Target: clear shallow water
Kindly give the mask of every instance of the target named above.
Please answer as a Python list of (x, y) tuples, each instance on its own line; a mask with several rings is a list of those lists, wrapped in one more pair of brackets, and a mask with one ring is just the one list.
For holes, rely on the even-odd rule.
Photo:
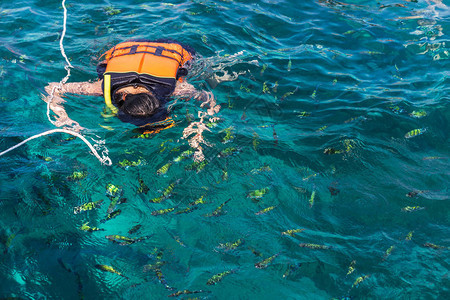
[[(449, 147), (448, 47), (449, 9), (422, 2), (374, 1), (261, 1), (173, 2), (125, 1), (94, 4), (88, 1), (68, 2), (68, 24), (64, 47), (73, 67), (70, 82), (95, 79), (96, 58), (116, 43), (131, 38), (174, 38), (192, 45), (204, 58), (189, 80), (198, 88), (208, 88), (204, 79), (214, 73), (247, 72), (234, 81), (220, 84), (213, 91), (222, 108), (218, 115), (222, 121), (204, 136), (212, 146), (204, 146), (208, 164), (198, 172), (189, 170), (192, 158), (171, 165), (166, 175), (157, 175), (157, 170), (189, 148), (181, 133), (201, 109), (195, 101), (175, 103), (172, 114), (179, 125), (147, 139), (136, 138), (131, 125), (102, 117), (102, 98), (68, 95), (66, 108), (70, 116), (87, 129), (86, 137), (105, 140), (113, 166), (101, 166), (81, 140), (66, 140), (69, 136), (61, 134), (40, 138), (0, 158), (0, 248), (0, 297), (16, 296), (25, 299), (58, 298), (165, 298), (178, 290), (205, 291), (188, 296), (210, 299), (293, 299), (346, 297), (371, 298), (445, 299), (449, 297), (449, 211)], [(39, 99), (45, 85), (65, 77), (64, 63), (59, 47), (63, 13), (60, 1), (3, 1), (0, 6), (0, 75), (3, 87), (0, 92), (0, 150), (7, 149), (25, 138), (53, 128), (47, 119), (45, 103)], [(122, 214), (103, 223), (110, 202), (105, 189), (111, 183), (122, 188), (126, 202), (118, 205)], [(115, 234), (135, 238), (152, 236), (130, 245), (119, 245), (104, 238)], [(102, 207), (74, 215), (74, 206), (104, 199)], [(171, 196), (160, 203), (149, 202), (179, 178)], [(205, 202), (188, 214), (175, 214), (203, 195)], [(130, 279), (96, 269), (96, 264), (111, 265)], [(205, 284), (214, 274), (233, 271), (214, 286)], [(251, 200), (248, 193), (268, 187), (268, 192), (258, 200)], [(266, 269), (257, 269), (254, 264), (278, 253)], [(234, 250), (220, 249), (219, 245), (240, 240), (244, 242)], [(425, 133), (406, 140), (405, 133), (418, 128), (427, 128)], [(78, 229), (87, 222), (105, 231), (87, 232)], [(225, 215), (205, 217), (230, 198), (224, 206)], [(224, 158), (219, 152), (235, 146), (240, 152)], [(326, 245), (330, 249), (312, 249), (298, 246), (302, 243)], [(155, 217), (152, 211), (176, 207), (173, 212)], [(118, 164), (125, 160), (146, 162), (126, 168)], [(230, 125), (234, 136), (227, 144), (222, 142)], [(78, 180), (69, 179), (75, 171), (85, 172), (86, 177)], [(301, 228), (305, 230), (291, 237), (280, 232)], [(401, 211), (409, 205), (426, 208), (411, 212)], [(148, 193), (139, 193), (140, 180), (149, 188)], [(136, 233), (127, 233), (134, 225), (143, 225)], [(353, 288), (358, 276), (370, 276)], [(347, 275), (351, 261), (356, 261), (354, 272)], [(264, 214), (254, 214), (270, 206), (276, 207)], [(226, 56), (245, 51), (234, 60)], [(271, 170), (255, 171), (266, 164)], [(444, 248), (434, 250), (430, 243)], [(298, 266), (287, 274), (290, 265)], [(416, 197), (405, 196), (416, 191)]]

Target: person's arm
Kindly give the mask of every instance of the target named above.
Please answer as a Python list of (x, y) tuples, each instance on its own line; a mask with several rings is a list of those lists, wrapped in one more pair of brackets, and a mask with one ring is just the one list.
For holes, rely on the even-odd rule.
[(48, 103), (50, 102), (49, 108), (57, 115), (56, 119), (55, 126), (59, 127), (64, 126), (79, 127), (79, 124), (75, 121), (71, 120), (68, 116), (62, 104), (65, 102), (63, 95), (67, 93), (85, 95), (92, 95), (99, 96), (103, 95), (101, 81), (94, 82), (79, 82), (62, 84), (58, 83), (49, 83), (45, 88), (46, 93), (49, 95), (43, 96), (43, 100)]
[(202, 144), (208, 145), (208, 142), (204, 140), (202, 134), (205, 130), (210, 131), (203, 121), (206, 117), (212, 122), (216, 121), (218, 117), (213, 117), (215, 113), (218, 113), (220, 109), (220, 105), (217, 105), (214, 96), (212, 92), (202, 91), (196, 90), (194, 86), (186, 82), (178, 82), (173, 95), (177, 97), (188, 99), (195, 99), (202, 102), (201, 107), (202, 107), (208, 104), (207, 112), (201, 111), (198, 112), (199, 121), (190, 123), (183, 131), (183, 138), (186, 139), (191, 136), (188, 141), (190, 146), (195, 149), (194, 156), (194, 161), (203, 161), (205, 158), (203, 152)]
[(207, 103), (209, 106), (207, 113), (208, 115), (212, 116), (216, 113), (218, 113), (220, 109), (220, 105), (217, 105), (214, 96), (212, 92), (208, 92), (203, 90), (201, 91), (197, 90), (194, 86), (185, 81), (183, 82), (178, 82), (173, 93), (173, 96), (185, 99), (191, 99), (193, 98), (197, 100), (202, 102), (201, 107), (204, 107)]

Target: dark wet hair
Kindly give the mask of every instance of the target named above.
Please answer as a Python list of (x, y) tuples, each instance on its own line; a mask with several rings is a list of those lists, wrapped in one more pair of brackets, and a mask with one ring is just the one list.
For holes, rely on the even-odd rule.
[(151, 93), (127, 94), (119, 93), (114, 94), (114, 99), (118, 108), (125, 113), (131, 116), (136, 117), (147, 117), (153, 115), (157, 110), (160, 106), (159, 100)]

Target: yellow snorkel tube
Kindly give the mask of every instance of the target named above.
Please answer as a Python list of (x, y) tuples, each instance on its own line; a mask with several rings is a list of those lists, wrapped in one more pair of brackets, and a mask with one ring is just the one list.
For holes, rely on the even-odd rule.
[(104, 97), (106, 106), (107, 106), (113, 115), (117, 114), (118, 110), (112, 103), (111, 98), (111, 75), (109, 74), (105, 74), (104, 77), (104, 83), (103, 81), (104, 89)]

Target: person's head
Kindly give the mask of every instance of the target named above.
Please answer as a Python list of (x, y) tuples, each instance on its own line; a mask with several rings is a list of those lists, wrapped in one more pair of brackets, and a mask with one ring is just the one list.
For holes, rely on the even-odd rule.
[(129, 87), (132, 89), (125, 90), (121, 89), (114, 93), (114, 100), (117, 107), (126, 114), (135, 117), (147, 117), (153, 115), (157, 110), (160, 106), (160, 102), (153, 93), (146, 89), (142, 90), (138, 88), (134, 87)]

